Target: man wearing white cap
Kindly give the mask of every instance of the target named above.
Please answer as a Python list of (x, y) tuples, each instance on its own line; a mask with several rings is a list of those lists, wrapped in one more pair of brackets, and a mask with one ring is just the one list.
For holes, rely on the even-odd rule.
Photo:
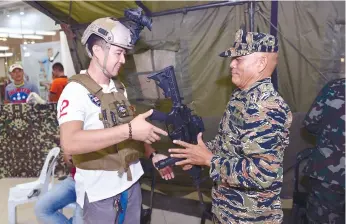
[(13, 82), (6, 86), (5, 91), (5, 103), (25, 103), (28, 97), (31, 92), (39, 93), (38, 87), (31, 83), (25, 81), (24, 78), (24, 74), (23, 67), (19, 64), (14, 64), (9, 67), (9, 72), (13, 81)]

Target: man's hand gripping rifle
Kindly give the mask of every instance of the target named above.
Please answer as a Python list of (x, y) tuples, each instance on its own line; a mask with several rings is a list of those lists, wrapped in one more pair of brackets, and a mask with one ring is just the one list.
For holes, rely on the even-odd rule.
[[(173, 66), (169, 66), (162, 70), (148, 76), (148, 80), (149, 79), (155, 80), (157, 84), (164, 92), (165, 97), (171, 99), (173, 103), (172, 110), (168, 114), (158, 111), (154, 110), (150, 118), (152, 120), (156, 120), (161, 122), (165, 122), (169, 136), (173, 140), (181, 140), (193, 144), (197, 144), (197, 137), (198, 133), (204, 131), (204, 125), (201, 117), (196, 115), (192, 115), (192, 110), (186, 106), (187, 105), (182, 104), (178, 87)], [(178, 161), (185, 159), (173, 158), (169, 157), (166, 159), (160, 161), (154, 164), (159, 169), (169, 166), (173, 165)], [(196, 182), (200, 181), (201, 167), (199, 166), (193, 166), (188, 172), (193, 178), (195, 183)]]

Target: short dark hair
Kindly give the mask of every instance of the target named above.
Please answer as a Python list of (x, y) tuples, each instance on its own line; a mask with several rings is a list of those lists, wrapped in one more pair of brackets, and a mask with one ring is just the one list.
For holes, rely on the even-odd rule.
[(53, 70), (57, 70), (61, 72), (64, 72), (64, 68), (62, 64), (60, 62), (56, 62), (58, 63), (53, 64), (52, 68)]
[(106, 41), (102, 38), (94, 34), (92, 34), (87, 41), (88, 49), (90, 52), (92, 56), (93, 54), (92, 47), (95, 45), (97, 45), (101, 47), (103, 49), (106, 43)]

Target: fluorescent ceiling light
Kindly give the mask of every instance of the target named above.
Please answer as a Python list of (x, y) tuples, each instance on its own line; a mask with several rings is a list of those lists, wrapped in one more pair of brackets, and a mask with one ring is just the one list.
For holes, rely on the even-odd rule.
[[(44, 30), (37, 31), (35, 32), (34, 30), (30, 29), (25, 29), (15, 28), (17, 29), (12, 28), (0, 27), (0, 37), (8, 37), (8, 34), (20, 34), (29, 35), (33, 34), (40, 35), (47, 35), (52, 36), (56, 35), (56, 32), (54, 31), (42, 31)], [(38, 39), (44, 39), (42, 38), (44, 37), (40, 38)]]
[(20, 31), (19, 29), (19, 33), (24, 34), (34, 34), (34, 31), (29, 29), (23, 29)]
[(8, 52), (6, 53), (0, 53), (0, 57), (12, 57), (13, 55), (13, 53), (12, 52)]
[(18, 28), (16, 29), (10, 28), (6, 28), (2, 27), (1, 29), (0, 27), (0, 33), (18, 34), (34, 34), (34, 31), (29, 29), (22, 29)]
[(24, 57), (30, 57), (30, 52), (25, 52), (24, 55)]
[(35, 34), (38, 35), (49, 35), (53, 36), (57, 33), (54, 31), (36, 31)]
[(19, 34), (9, 34), (9, 37), (12, 38), (23, 38), (23, 35)]
[(1, 27), (0, 30), (0, 32), (5, 33), (10, 33), (13, 29)]
[(29, 39), (43, 39), (44, 37), (43, 36), (35, 35), (24, 35), (24, 38)]
[(7, 46), (0, 46), (0, 51), (5, 51), (9, 50), (9, 47)]
[(21, 7), (20, 10), (20, 15), (24, 15), (24, 7)]

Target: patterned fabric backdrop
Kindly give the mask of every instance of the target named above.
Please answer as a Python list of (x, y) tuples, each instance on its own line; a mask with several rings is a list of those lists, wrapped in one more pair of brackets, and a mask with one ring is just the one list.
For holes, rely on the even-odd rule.
[[(8, 104), (4, 105), (0, 105), (0, 178), (7, 177), (38, 177), (42, 168), (46, 157), (50, 149), (59, 145), (59, 131), (56, 116), (56, 104), (37, 105), (23, 104)], [(63, 173), (67, 171), (61, 155), (60, 156), (56, 169), (56, 174)]]

